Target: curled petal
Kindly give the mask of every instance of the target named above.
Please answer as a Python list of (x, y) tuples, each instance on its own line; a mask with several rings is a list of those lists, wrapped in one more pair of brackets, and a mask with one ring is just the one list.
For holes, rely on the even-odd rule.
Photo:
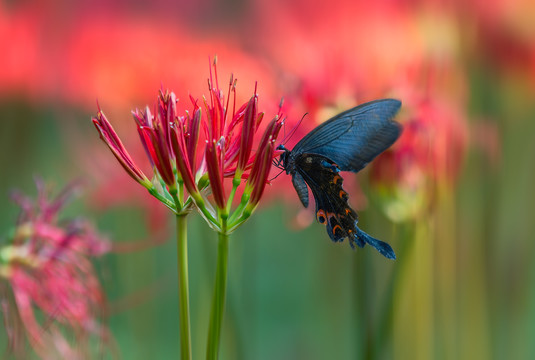
[(251, 194), (250, 203), (255, 206), (259, 201), (263, 193), (270, 171), (275, 150), (274, 144), (283, 122), (276, 116), (268, 125), (264, 133), (259, 145), (248, 182), (247, 186)]
[(206, 161), (208, 174), (212, 191), (216, 204), (220, 210), (226, 208), (226, 203), (223, 184), (223, 180), (221, 168), (220, 154), (218, 154), (217, 143), (214, 141), (207, 143), (206, 154)]
[(243, 120), (238, 161), (237, 166), (237, 171), (238, 173), (242, 172), (245, 168), (249, 159), (253, 144), (254, 136), (256, 128), (257, 106), (258, 100), (258, 96), (255, 94), (249, 101), (246, 108)]
[(195, 181), (192, 168), (190, 166), (191, 160), (188, 159), (188, 154), (186, 146), (184, 133), (182, 127), (173, 126), (170, 133), (171, 143), (173, 150), (175, 154), (176, 165), (177, 169), (180, 174), (188, 192), (192, 195), (197, 194), (198, 190)]
[(200, 107), (196, 103), (193, 113), (193, 117), (188, 117), (188, 129), (187, 152), (189, 160), (189, 164), (191, 169), (195, 169), (196, 167), (195, 165), (197, 153), (198, 141), (200, 133), (200, 126), (201, 122), (202, 114)]
[(132, 178), (147, 188), (151, 186), (149, 179), (144, 174), (138, 166), (134, 162), (132, 158), (122, 143), (117, 134), (101, 110), (99, 110), (97, 116), (92, 118), (92, 121), (99, 133), (100, 137), (110, 149), (121, 165)]
[(151, 163), (156, 169), (166, 184), (171, 188), (175, 187), (175, 177), (173, 171), (171, 158), (174, 156), (171, 153), (165, 129), (166, 125), (162, 123), (162, 120), (159, 113), (156, 121), (152, 121), (152, 116), (148, 107), (144, 112), (136, 111), (133, 115), (138, 127), (138, 132), (142, 143), (149, 159)]

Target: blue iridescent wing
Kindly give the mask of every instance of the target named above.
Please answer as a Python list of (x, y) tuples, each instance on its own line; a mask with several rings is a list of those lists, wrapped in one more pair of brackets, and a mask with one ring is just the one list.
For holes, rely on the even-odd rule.
[(401, 106), (401, 102), (393, 99), (383, 99), (362, 104), (356, 107), (341, 113), (321, 124), (300, 140), (292, 150), (290, 156), (293, 162), (298, 155), (305, 153), (321, 155), (333, 160), (342, 171), (358, 172), (382, 152), (392, 145), (398, 139), (402, 129), (400, 124), (392, 120)]
[(382, 255), (390, 259), (395, 259), (395, 254), (390, 245), (374, 238), (370, 236), (357, 227), (358, 215), (348, 204), (348, 195), (342, 187), (343, 179), (339, 173), (340, 170), (335, 163), (326, 157), (320, 155), (310, 154), (302, 154), (296, 158), (296, 172), (301, 178), (310, 188), (314, 197), (316, 205), (316, 218), (319, 223), (325, 225), (328, 234), (332, 241), (337, 242), (343, 241), (347, 237), (352, 248), (354, 248), (355, 243), (360, 247), (364, 247), (366, 243), (378, 250)]

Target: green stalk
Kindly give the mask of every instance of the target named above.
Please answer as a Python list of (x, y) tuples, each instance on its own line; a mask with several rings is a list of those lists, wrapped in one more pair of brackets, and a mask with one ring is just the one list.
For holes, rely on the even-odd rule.
[(229, 238), (228, 234), (223, 233), (219, 233), (218, 253), (214, 293), (212, 308), (210, 319), (207, 348), (206, 360), (214, 360), (218, 358), (218, 354), (220, 341), (221, 326), (224, 312), (226, 291), (228, 256), (228, 246)]
[(181, 360), (191, 360), (191, 340), (190, 329), (189, 306), (188, 264), (187, 249), (187, 237), (186, 216), (188, 215), (176, 215), (177, 237), (178, 278), (179, 313), (180, 343)]

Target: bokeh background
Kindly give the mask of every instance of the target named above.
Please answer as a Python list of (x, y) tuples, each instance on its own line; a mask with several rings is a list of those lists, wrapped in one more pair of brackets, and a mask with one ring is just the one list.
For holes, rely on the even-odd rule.
[[(217, 54), (220, 80), (232, 73), (238, 78), (238, 97), (248, 99), (257, 80), (261, 106), (271, 118), (284, 96), (289, 129), (308, 113), (289, 147), (316, 125), (333, 114), (367, 100), (384, 97), (400, 98), (404, 104), (398, 119), (406, 130), (394, 148), (357, 176), (347, 175), (345, 183), (364, 230), (391, 244), (399, 259), (390, 262), (368, 247), (353, 252), (347, 244), (332, 244), (311, 211), (303, 210), (287, 178), (283, 174), (268, 187), (258, 212), (232, 236), (226, 313), (223, 326), (221, 359), (535, 359), (535, 220), (535, 3), (529, 0), (463, 1), (344, 1), (330, 2), (266, 0), (136, 1), (0, 1), (0, 230), (6, 235), (14, 225), (18, 210), (8, 199), (13, 187), (35, 195), (35, 174), (60, 188), (76, 178), (86, 182), (85, 194), (68, 208), (67, 215), (89, 217), (118, 247), (95, 262), (109, 302), (105, 321), (114, 336), (107, 358), (116, 355), (125, 359), (162, 359), (179, 357), (175, 246), (172, 215), (129, 178), (98, 138), (90, 119), (101, 106), (139, 162), (144, 162), (129, 110), (153, 105), (159, 88), (170, 88), (187, 104), (188, 95), (206, 94), (210, 58)], [(193, 358), (204, 357), (215, 262), (216, 237), (198, 216), (189, 217), (189, 244)], [(7, 341), (2, 341), (0, 351), (8, 358)], [(2, 328), (0, 339), (8, 339)]]

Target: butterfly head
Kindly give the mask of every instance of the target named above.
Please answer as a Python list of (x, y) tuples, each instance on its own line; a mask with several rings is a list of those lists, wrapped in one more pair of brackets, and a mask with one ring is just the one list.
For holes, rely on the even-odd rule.
[(279, 168), (284, 170), (288, 173), (289, 172), (288, 165), (288, 160), (290, 153), (290, 151), (282, 144), (277, 147), (277, 150), (282, 150), (283, 152), (281, 153), (279, 158), (275, 165)]

